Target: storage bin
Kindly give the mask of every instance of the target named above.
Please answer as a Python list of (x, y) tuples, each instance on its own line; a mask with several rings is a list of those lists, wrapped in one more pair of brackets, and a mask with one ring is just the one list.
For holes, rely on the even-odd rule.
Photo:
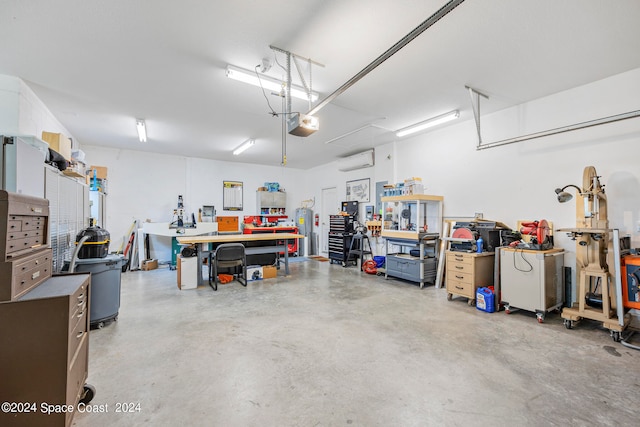
[(379, 268), (383, 267), (385, 264), (385, 256), (375, 256), (374, 255), (373, 260), (376, 264), (376, 267)]

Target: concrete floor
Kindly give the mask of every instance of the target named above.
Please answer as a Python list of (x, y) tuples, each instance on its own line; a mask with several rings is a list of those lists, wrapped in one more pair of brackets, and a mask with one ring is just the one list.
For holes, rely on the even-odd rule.
[[(367, 275), (357, 269), (311, 260), (291, 264), (291, 276), (250, 283), (246, 289), (236, 282), (222, 286), (214, 293), (208, 286), (182, 292), (176, 288), (175, 272), (165, 268), (147, 272), (129, 272), (122, 275), (122, 300), (118, 321), (91, 333), (89, 381), (98, 390), (92, 404), (108, 413), (75, 413), (74, 426), (319, 426), (512, 426), (623, 426), (638, 425), (638, 397), (640, 393), (640, 352), (615, 343), (595, 322), (585, 321), (566, 331), (558, 314), (549, 314), (541, 325), (530, 312), (488, 314), (468, 306), (465, 299), (446, 300), (446, 291), (429, 286), (422, 289), (408, 282)], [(132, 413), (116, 412), (117, 404), (132, 403)]]

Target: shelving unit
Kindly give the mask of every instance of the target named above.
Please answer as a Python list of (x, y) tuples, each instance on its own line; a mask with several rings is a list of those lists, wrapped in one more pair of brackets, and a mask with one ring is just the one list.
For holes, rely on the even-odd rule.
[[(436, 283), (436, 274), (439, 255), (439, 245), (442, 229), (443, 197), (431, 195), (405, 195), (384, 197), (381, 199), (383, 206), (382, 235), (385, 239), (386, 261), (385, 278), (391, 276), (419, 283), (421, 288), (427, 283)], [(400, 248), (400, 252), (392, 252), (391, 246), (396, 246)], [(408, 254), (402, 251), (406, 248), (410, 248)]]
[(257, 191), (257, 202), (256, 204), (259, 215), (285, 215), (286, 209), (286, 193), (278, 191)]

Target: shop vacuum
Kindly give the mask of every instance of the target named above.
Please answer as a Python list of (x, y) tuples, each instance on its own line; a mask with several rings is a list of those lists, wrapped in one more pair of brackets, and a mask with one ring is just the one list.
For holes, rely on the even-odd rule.
[(70, 261), (66, 261), (63, 270), (74, 272), (91, 272), (90, 301), (90, 325), (92, 329), (101, 328), (117, 319), (120, 305), (121, 279), (122, 266), (125, 258), (121, 255), (108, 255), (110, 239), (109, 232), (97, 226), (91, 226), (80, 231), (76, 237), (76, 248)]

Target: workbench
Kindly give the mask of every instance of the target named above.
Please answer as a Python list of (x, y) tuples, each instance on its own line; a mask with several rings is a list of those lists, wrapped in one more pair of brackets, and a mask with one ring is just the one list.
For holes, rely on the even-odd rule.
[[(208, 257), (210, 251), (208, 247), (210, 243), (214, 244), (231, 243), (266, 242), (274, 242), (267, 246), (255, 246), (253, 247), (245, 245), (245, 251), (246, 255), (273, 253), (278, 254), (284, 252), (285, 275), (289, 275), (289, 256), (287, 248), (291, 242), (306, 237), (303, 235), (292, 233), (269, 233), (267, 234), (249, 234), (227, 235), (199, 236), (189, 236), (177, 237), (178, 243), (182, 245), (197, 245), (198, 249), (198, 271), (202, 272), (202, 261), (205, 256)], [(202, 274), (198, 274), (198, 286), (203, 284)]]
[[(298, 227), (294, 226), (255, 226), (251, 224), (244, 224), (243, 230), (243, 234), (260, 234), (278, 233), (280, 234), (285, 233), (289, 233), (298, 234)], [(288, 247), (289, 254), (294, 254), (298, 252), (298, 240), (294, 239)], [(281, 255), (285, 255), (282, 252)]]
[(207, 223), (203, 222), (197, 223), (195, 228), (189, 227), (171, 228), (171, 223), (166, 222), (158, 223), (143, 222), (141, 227), (138, 231), (139, 264), (138, 268), (142, 269), (142, 263), (145, 257), (144, 242), (144, 235), (147, 234), (151, 235), (171, 238), (171, 251), (172, 255), (171, 262), (171, 266), (176, 266), (176, 257), (179, 252), (179, 248), (174, 243), (175, 239), (180, 236), (192, 236), (209, 234), (218, 232), (218, 222)]

